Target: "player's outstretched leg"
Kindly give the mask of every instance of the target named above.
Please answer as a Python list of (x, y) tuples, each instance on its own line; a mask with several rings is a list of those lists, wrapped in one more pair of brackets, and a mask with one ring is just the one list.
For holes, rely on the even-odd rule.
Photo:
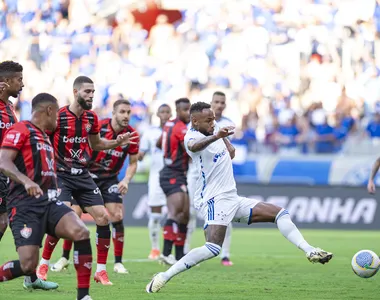
[(231, 260), (230, 259), (230, 249), (231, 245), (232, 229), (232, 223), (230, 223), (227, 228), (225, 238), (222, 246), (221, 257), (221, 261), (222, 265), (227, 266), (232, 266), (233, 264)]
[(333, 255), (332, 253), (323, 250), (319, 248), (314, 247), (308, 244), (294, 223), (293, 223), (287, 210), (279, 207), (272, 204), (260, 202), (250, 209), (250, 216), (249, 224), (253, 223), (266, 222), (272, 222), (276, 223), (278, 228), (283, 235), (283, 236), (300, 249), (305, 252), (307, 258), (310, 262), (314, 263), (318, 262), (319, 263), (324, 264), (328, 262), (332, 259)]
[(124, 266), (122, 262), (124, 245), (124, 235), (123, 212), (123, 204), (121, 203), (109, 202), (105, 204), (109, 214), (109, 218), (112, 223), (112, 236), (114, 247), (114, 253), (115, 259), (114, 272), (121, 274), (129, 274), (128, 270)]
[(93, 206), (84, 208), (93, 217), (96, 223), (96, 232), (97, 240), (96, 238), (97, 254), (97, 266), (94, 278), (95, 281), (104, 285), (112, 285), (112, 282), (110, 282), (106, 268), (107, 259), (110, 246), (111, 233), (106, 210), (104, 205), (97, 205)]
[(176, 275), (184, 271), (188, 270), (201, 262), (215, 257), (219, 255), (224, 238), (226, 230), (226, 226), (218, 225), (209, 225), (206, 229), (207, 241), (204, 246), (193, 249), (172, 266), (165, 272), (163, 272), (156, 274), (146, 287), (146, 291), (149, 293), (155, 293), (159, 291), (168, 281)]
[(148, 227), (150, 240), (151, 242), (151, 251), (148, 257), (149, 259), (156, 260), (158, 259), (160, 255), (159, 244), (159, 234), (161, 230), (161, 221), (163, 217), (162, 214), (161, 210), (162, 206), (157, 206), (159, 207), (151, 207), (151, 211), (149, 215)]

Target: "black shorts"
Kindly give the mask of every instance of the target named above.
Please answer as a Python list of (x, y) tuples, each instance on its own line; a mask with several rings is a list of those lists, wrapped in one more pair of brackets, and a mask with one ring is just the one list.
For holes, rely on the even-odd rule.
[[(63, 173), (58, 173), (57, 176), (58, 186), (61, 190), (61, 194), (58, 198), (59, 201), (66, 202), (71, 202), (73, 206), (75, 204), (79, 205), (84, 212), (84, 208), (99, 205), (104, 205), (103, 199), (100, 190), (97, 186), (92, 178), (89, 173), (78, 175), (71, 175)], [(71, 201), (73, 197), (76, 200), (75, 203)]]
[(44, 206), (21, 205), (8, 210), (8, 215), (10, 222), (10, 227), (14, 237), (16, 248), (23, 246), (33, 245), (42, 246), (42, 241), (45, 234), (46, 233), (55, 237), (55, 229), (57, 224), (63, 216), (72, 211), (72, 210), (61, 202), (50, 202)]
[(108, 203), (121, 203), (123, 202), (122, 197), (123, 196), (119, 193), (118, 188), (119, 181), (116, 176), (111, 178), (103, 179), (94, 179), (95, 183), (96, 183), (100, 190), (105, 204)]
[(7, 213), (6, 204), (6, 198), (8, 194), (9, 190), (9, 181), (7, 177), (4, 174), (0, 173), (0, 214)]
[(167, 197), (175, 193), (181, 192), (182, 193), (187, 193), (187, 180), (186, 176), (182, 173), (178, 172), (170, 171), (163, 169), (160, 173), (160, 185), (163, 191)]

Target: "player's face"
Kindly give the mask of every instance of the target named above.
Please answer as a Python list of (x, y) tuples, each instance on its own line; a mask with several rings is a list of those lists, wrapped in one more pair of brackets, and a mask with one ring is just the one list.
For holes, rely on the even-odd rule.
[(14, 76), (6, 80), (9, 86), (7, 89), (8, 95), (12, 97), (17, 98), (19, 94), (24, 86), (23, 81), (23, 77), (22, 72), (16, 72)]
[(46, 110), (47, 114), (48, 128), (47, 129), (54, 132), (57, 126), (57, 121), (59, 108), (58, 104), (52, 104), (48, 106)]
[(78, 90), (74, 89), (74, 93), (77, 101), (81, 107), (85, 110), (91, 110), (92, 108), (93, 99), (95, 90), (94, 88), (94, 84), (90, 83), (83, 83), (79, 89)]
[(195, 119), (196, 119), (195, 125), (196, 125), (198, 131), (207, 136), (211, 136), (214, 132), (215, 124), (215, 117), (214, 112), (210, 109), (204, 109), (202, 112), (197, 114)]
[(226, 107), (226, 97), (224, 96), (218, 95), (214, 95), (212, 99), (211, 105), (211, 109), (214, 111), (217, 116), (221, 116), (223, 112)]
[(190, 110), (191, 104), (189, 103), (180, 103), (177, 109), (177, 114), (179, 119), (185, 123), (187, 123), (186, 124), (190, 122)]
[(113, 116), (115, 119), (117, 124), (121, 127), (127, 127), (129, 124), (131, 113), (131, 109), (130, 105), (124, 104), (120, 104), (120, 105), (116, 107), (115, 111), (113, 112)]
[(161, 124), (165, 124), (172, 116), (170, 107), (166, 106), (162, 106), (164, 107), (160, 107), (157, 113), (157, 115), (161, 122)]

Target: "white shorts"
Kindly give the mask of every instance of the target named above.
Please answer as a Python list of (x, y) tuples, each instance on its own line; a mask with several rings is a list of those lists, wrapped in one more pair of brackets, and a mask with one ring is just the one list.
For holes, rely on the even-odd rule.
[(148, 206), (152, 207), (159, 206), (164, 206), (167, 204), (166, 197), (160, 185), (159, 180), (159, 175), (158, 173), (156, 174), (152, 174), (149, 176), (148, 187)]
[(209, 225), (221, 225), (228, 226), (232, 222), (244, 223), (249, 224), (252, 215), (252, 211), (255, 206), (262, 201), (254, 199), (247, 198), (238, 196), (235, 191), (224, 193), (209, 200), (202, 206), (200, 210), (205, 222), (205, 228)]

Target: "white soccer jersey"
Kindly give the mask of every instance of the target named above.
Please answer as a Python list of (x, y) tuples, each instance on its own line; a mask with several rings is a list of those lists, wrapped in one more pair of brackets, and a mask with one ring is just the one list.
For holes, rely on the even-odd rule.
[(145, 152), (145, 153), (150, 152), (151, 158), (150, 172), (150, 176), (156, 176), (162, 169), (164, 165), (163, 160), (163, 154), (162, 150), (156, 147), (156, 144), (162, 133), (162, 129), (159, 127), (153, 127), (153, 126), (146, 130), (141, 139), (140, 144), (140, 151)]
[(199, 209), (210, 199), (220, 194), (234, 191), (236, 193), (236, 183), (233, 174), (232, 161), (226, 146), (222, 139), (220, 139), (210, 145), (205, 149), (196, 153), (189, 151), (188, 146), (189, 141), (194, 140), (196, 141), (205, 137), (206, 136), (192, 128), (185, 134), (185, 147), (188, 154), (192, 159), (196, 167), (197, 171), (201, 176), (198, 177), (196, 186), (197, 186), (194, 199), (195, 208)]

